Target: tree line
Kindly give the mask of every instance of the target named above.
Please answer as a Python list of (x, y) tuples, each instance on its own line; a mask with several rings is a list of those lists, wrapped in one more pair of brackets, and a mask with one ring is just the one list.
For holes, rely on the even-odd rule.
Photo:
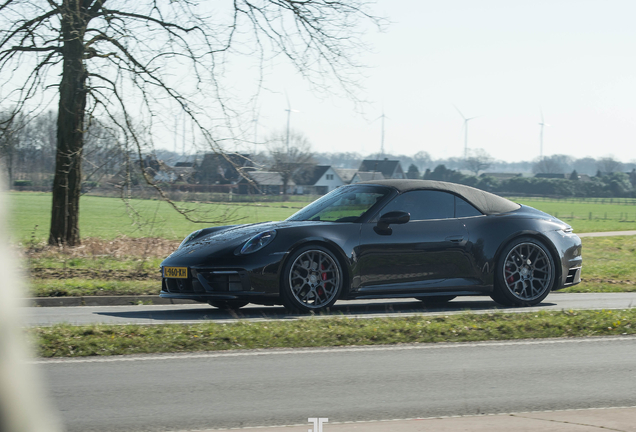
[(513, 176), (509, 178), (498, 178), (486, 173), (479, 176), (466, 175), (459, 171), (447, 168), (443, 165), (439, 165), (432, 170), (425, 170), (422, 179), (444, 181), (467, 185), (498, 194), (537, 196), (570, 197), (636, 197), (636, 168), (629, 172), (602, 172), (598, 170), (596, 175), (582, 179), (576, 170), (559, 178)]

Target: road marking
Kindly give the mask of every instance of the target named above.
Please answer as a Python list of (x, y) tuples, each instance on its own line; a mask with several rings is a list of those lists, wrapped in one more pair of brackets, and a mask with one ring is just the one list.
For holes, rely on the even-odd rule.
[(521, 345), (538, 345), (606, 342), (631, 342), (636, 341), (636, 336), (629, 336), (577, 338), (538, 339), (515, 341), (495, 341), (443, 343), (366, 346), (317, 348), (273, 349), (230, 351), (189, 354), (181, 354), (126, 356), (95, 357), (85, 358), (45, 359), (35, 360), (29, 363), (38, 364), (94, 363), (130, 362), (147, 361), (156, 361), (210, 358), (241, 357), (286, 355), (308, 355), (339, 352), (375, 352), (386, 351), (419, 350), (450, 349), (468, 347), (495, 347)]

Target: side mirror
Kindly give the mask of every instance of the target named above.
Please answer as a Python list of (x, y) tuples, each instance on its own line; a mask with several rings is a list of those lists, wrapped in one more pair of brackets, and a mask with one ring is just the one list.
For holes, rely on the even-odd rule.
[(389, 225), (396, 224), (404, 224), (410, 221), (410, 214), (406, 212), (400, 211), (394, 211), (383, 214), (380, 218), (374, 230), (379, 234), (384, 235), (390, 235), (392, 231)]

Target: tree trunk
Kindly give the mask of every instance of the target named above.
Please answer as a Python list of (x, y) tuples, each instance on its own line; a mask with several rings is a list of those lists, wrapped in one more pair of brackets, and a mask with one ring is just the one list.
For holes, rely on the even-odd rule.
[(87, 74), (83, 59), (84, 55), (84, 34), (89, 19), (83, 9), (81, 0), (65, 0), (60, 8), (63, 9), (61, 25), (64, 39), (62, 78), (59, 91), (60, 95), (57, 126), (57, 142), (55, 176), (53, 186), (53, 200), (49, 244), (75, 246), (80, 244), (79, 225), (79, 203), (82, 180), (81, 164), (84, 139), (84, 121), (87, 93), (86, 86)]

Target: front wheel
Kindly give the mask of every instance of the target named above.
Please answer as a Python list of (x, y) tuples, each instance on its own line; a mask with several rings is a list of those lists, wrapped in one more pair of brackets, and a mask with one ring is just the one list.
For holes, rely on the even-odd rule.
[(509, 306), (531, 306), (539, 304), (549, 293), (554, 285), (556, 277), (556, 271), (554, 261), (547, 247), (541, 241), (527, 237), (522, 237), (510, 243), (501, 253), (496, 270), (494, 291), (491, 297), (498, 303)]
[(281, 297), (286, 308), (291, 311), (308, 312), (321, 310), (330, 307), (335, 303), (341, 292), (343, 283), (342, 270), (338, 259), (326, 248), (316, 245), (312, 245), (300, 249), (291, 255), (282, 272), (281, 291)]

